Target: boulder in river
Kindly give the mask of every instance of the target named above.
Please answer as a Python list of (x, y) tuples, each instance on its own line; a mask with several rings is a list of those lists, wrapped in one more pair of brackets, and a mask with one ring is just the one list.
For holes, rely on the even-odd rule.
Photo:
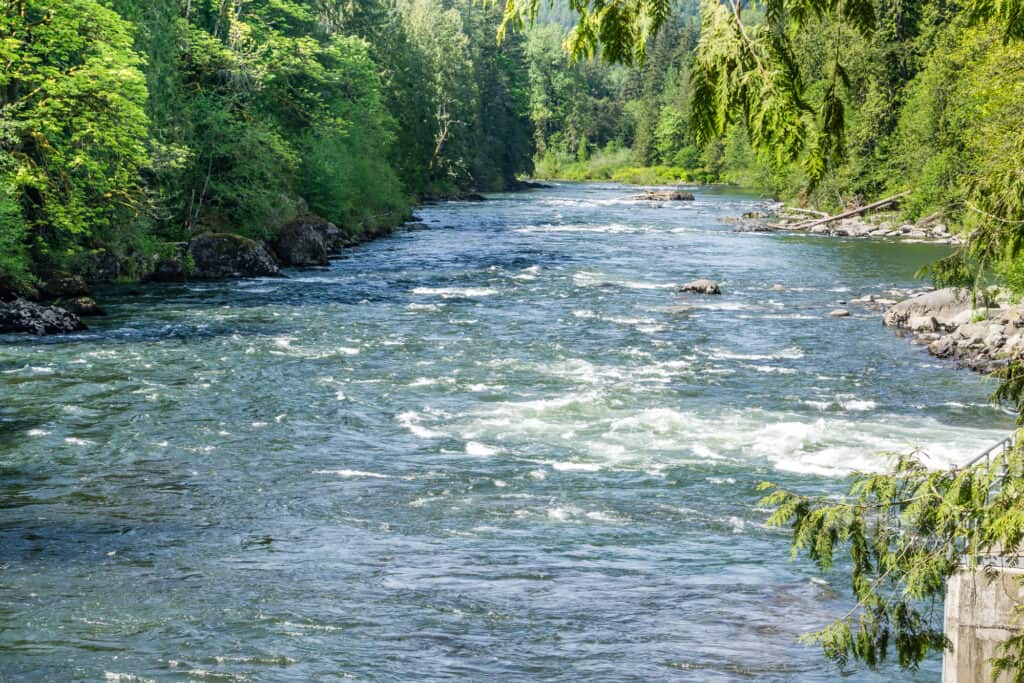
[(287, 224), (270, 245), (282, 264), (288, 266), (323, 266), (328, 265), (328, 254), (325, 242), (325, 236), (318, 223), (300, 220)]
[(68, 333), (88, 329), (77, 316), (61, 307), (38, 304), (21, 298), (0, 303), (0, 333), (25, 332), (40, 335)]
[(93, 298), (85, 296), (68, 299), (61, 299), (57, 303), (60, 307), (73, 314), (80, 317), (88, 317), (105, 316), (106, 312), (101, 308)]
[(634, 200), (650, 201), (694, 201), (695, 197), (692, 193), (675, 190), (648, 190), (632, 197)]
[(283, 265), (290, 266), (323, 266), (328, 264), (330, 256), (338, 254), (346, 244), (346, 237), (336, 225), (324, 219), (314, 216), (310, 216), (295, 220), (283, 227), (270, 246)]
[(277, 277), (282, 276), (274, 258), (262, 244), (236, 234), (226, 233), (204, 233), (193, 238), (189, 245), (189, 252), (194, 265), (192, 276), (198, 279), (212, 279), (258, 277), (264, 276)]
[(846, 317), (850, 316), (850, 312), (845, 309), (835, 309), (828, 314), (832, 317)]
[(681, 286), (678, 291), (682, 292), (703, 294), (710, 295), (720, 295), (721, 291), (717, 282), (707, 279), (697, 279)]

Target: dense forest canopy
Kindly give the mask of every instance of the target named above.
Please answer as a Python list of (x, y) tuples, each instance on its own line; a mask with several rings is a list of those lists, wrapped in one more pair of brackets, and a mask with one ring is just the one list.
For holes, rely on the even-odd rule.
[(146, 253), (204, 230), (224, 230), (264, 239), (297, 214), (316, 213), (357, 233), (400, 222), (421, 194), (447, 195), (468, 189), (501, 189), (531, 169), (533, 144), (525, 38), (515, 37), (498, 46), (495, 37), (501, 15), (467, 0), (370, 0), (365, 2), (270, 0), (72, 0), (56, 3), (34, 0), (5, 0), (0, 7), (0, 108), (0, 269), (9, 285), (31, 288), (36, 275), (67, 269), (87, 274), (98, 254)]

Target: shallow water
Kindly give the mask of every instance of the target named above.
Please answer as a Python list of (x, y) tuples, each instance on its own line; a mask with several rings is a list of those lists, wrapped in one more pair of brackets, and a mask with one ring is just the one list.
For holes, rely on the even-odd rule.
[[(944, 253), (943, 247), (736, 233), (724, 219), (758, 207), (745, 195), (699, 191), (696, 202), (663, 206), (626, 201), (629, 189), (610, 185), (567, 185), (475, 204), (450, 203), (421, 210), (429, 229), (407, 232), (354, 249), (328, 269), (293, 271), (290, 278), (113, 289), (101, 296), (111, 315), (82, 335), (52, 339), (0, 338), (0, 680), (273, 680), (828, 681), (841, 674), (796, 637), (849, 609), (849, 591), (839, 576), (820, 579), (805, 561), (790, 562), (786, 533), (765, 528), (756, 485), (766, 479), (811, 492), (836, 492), (851, 469), (879, 469), (891, 453), (922, 447), (937, 467), (961, 460), (1005, 435), (1012, 420), (986, 402), (992, 384), (941, 362), (881, 327), (879, 314), (855, 308), (849, 319), (827, 317), (839, 300), (913, 283), (913, 271)], [(939, 663), (932, 659), (917, 673), (853, 670), (850, 681), (938, 680)], [(721, 281), (722, 297), (680, 297), (675, 286), (699, 276)]]

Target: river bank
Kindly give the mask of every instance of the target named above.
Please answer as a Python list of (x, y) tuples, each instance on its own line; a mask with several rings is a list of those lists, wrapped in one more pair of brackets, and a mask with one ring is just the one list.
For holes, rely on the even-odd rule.
[[(390, 235), (399, 230), (415, 230), (425, 227), (412, 211), (368, 226), (338, 228), (334, 223), (315, 215), (300, 216), (284, 224), (267, 239), (252, 239), (236, 233), (207, 231), (198, 233), (186, 242), (167, 242), (148, 253), (117, 254), (100, 248), (79, 261), (79, 272), (56, 271), (42, 277), (37, 287), (12, 286), (0, 278), (0, 333), (30, 333), (38, 336), (76, 332), (89, 329), (82, 319), (106, 315), (103, 308), (93, 297), (93, 287), (112, 284), (136, 284), (283, 277), (282, 268), (327, 267), (331, 260), (343, 257), (343, 251)], [(446, 195), (423, 195), (419, 207), (450, 201), (482, 202), (486, 197), (476, 192), (460, 191)], [(507, 184), (509, 193), (546, 188), (545, 184), (517, 180)]]
[(917, 221), (906, 221), (898, 212), (885, 210), (836, 220), (824, 213), (789, 206), (776, 202), (766, 205), (764, 209), (748, 213), (734, 219), (737, 232), (750, 232), (804, 234), (863, 239), (880, 239), (912, 243), (921, 242), (955, 245), (962, 244), (962, 238), (956, 234), (937, 216), (929, 216)]

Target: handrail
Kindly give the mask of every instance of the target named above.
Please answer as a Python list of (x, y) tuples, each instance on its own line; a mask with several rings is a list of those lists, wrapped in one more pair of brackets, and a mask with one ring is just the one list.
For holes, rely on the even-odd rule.
[[(992, 457), (998, 450), (998, 456), (1003, 456), (1017, 444), (1018, 440), (1018, 432), (1014, 431), (1011, 435), (986, 449), (973, 458), (965, 464), (959, 467), (966, 469), (975, 466), (983, 461), (988, 465), (991, 461)], [(958, 468), (958, 465), (953, 465), (954, 470)]]

